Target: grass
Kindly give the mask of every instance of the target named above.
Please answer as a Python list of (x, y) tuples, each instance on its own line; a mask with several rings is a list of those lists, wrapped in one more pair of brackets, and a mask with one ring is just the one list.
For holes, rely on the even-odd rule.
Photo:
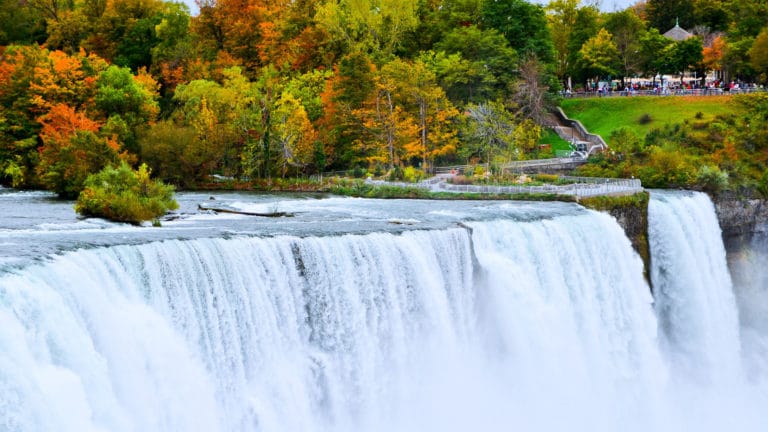
[(541, 138), (539, 144), (549, 144), (552, 149), (552, 153), (555, 154), (557, 150), (571, 151), (569, 141), (564, 140), (551, 129), (543, 129)]
[[(708, 122), (714, 119), (717, 115), (731, 113), (733, 109), (730, 103), (731, 96), (709, 96), (705, 97), (685, 96), (640, 96), (636, 97), (618, 97), (562, 100), (561, 106), (564, 112), (571, 118), (579, 120), (592, 133), (600, 135), (610, 144), (609, 139), (613, 131), (622, 127), (628, 127), (641, 138), (653, 129), (689, 120), (697, 122)], [(644, 122), (640, 120), (646, 115), (650, 117), (650, 121)]]

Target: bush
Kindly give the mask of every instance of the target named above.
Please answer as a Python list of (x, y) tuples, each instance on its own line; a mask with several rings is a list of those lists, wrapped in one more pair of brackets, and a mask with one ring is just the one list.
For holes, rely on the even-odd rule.
[(127, 164), (123, 161), (120, 166), (116, 168), (109, 166), (98, 173), (88, 176), (85, 182), (85, 187), (78, 197), (75, 208), (78, 213), (88, 216), (101, 217), (116, 221), (135, 223), (155, 219), (170, 210), (178, 208), (178, 204), (173, 198), (174, 188), (159, 181), (150, 180), (150, 172), (146, 165), (142, 164), (136, 172)]
[(404, 169), (403, 173), (404, 181), (409, 182), (415, 183), (420, 181), (426, 178), (426, 173), (419, 169), (409, 166)]
[(449, 183), (457, 185), (470, 185), (474, 183), (472, 179), (467, 177), (463, 175), (457, 175), (448, 179)]
[(642, 125), (644, 125), (648, 124), (652, 122), (652, 118), (650, 114), (646, 113), (639, 118), (638, 123)]
[(388, 180), (391, 181), (402, 181), (404, 178), (403, 169), (399, 166), (395, 165), (393, 168), (388, 174)]
[(544, 183), (557, 183), (560, 177), (556, 174), (550, 174), (540, 173), (538, 174), (533, 175), (533, 178), (538, 181)]
[(704, 165), (699, 168), (697, 174), (696, 183), (705, 190), (713, 192), (719, 192), (727, 188), (729, 183), (729, 176), (727, 172), (721, 171), (719, 167), (716, 166)]

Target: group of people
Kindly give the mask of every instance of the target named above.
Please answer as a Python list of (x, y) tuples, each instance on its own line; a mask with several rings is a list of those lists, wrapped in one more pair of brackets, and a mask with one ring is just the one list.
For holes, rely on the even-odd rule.
[(717, 80), (711, 81), (702, 86), (700, 80), (688, 82), (670, 81), (644, 82), (639, 82), (629, 83), (622, 89), (618, 86), (605, 83), (597, 84), (593, 84), (584, 90), (578, 90), (574, 92), (570, 87), (565, 88), (561, 93), (562, 96), (567, 98), (576, 95), (590, 95), (602, 96), (613, 95), (630, 96), (639, 94), (652, 95), (689, 94), (694, 92), (700, 94), (718, 94), (724, 91), (737, 92), (749, 92), (761, 90), (763, 86), (735, 81), (726, 82), (722, 80)]

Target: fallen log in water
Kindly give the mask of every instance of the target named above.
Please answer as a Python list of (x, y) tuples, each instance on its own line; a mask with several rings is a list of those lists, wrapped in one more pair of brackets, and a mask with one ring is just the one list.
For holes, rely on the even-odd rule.
[(225, 213), (245, 215), (249, 216), (270, 217), (292, 217), (296, 214), (287, 212), (267, 212), (269, 213), (250, 212), (242, 211), (224, 208), (212, 207), (208, 207), (198, 204), (198, 209), (204, 211), (212, 211), (218, 213)]

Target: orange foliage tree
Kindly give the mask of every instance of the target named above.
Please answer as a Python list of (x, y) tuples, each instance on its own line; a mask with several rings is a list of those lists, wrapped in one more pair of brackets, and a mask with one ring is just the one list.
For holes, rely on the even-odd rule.
[(73, 198), (81, 191), (85, 180), (89, 174), (97, 172), (109, 164), (117, 162), (119, 158), (119, 144), (112, 139), (102, 137), (98, 135), (100, 124), (66, 104), (58, 104), (51, 107), (48, 113), (39, 118), (42, 128), (40, 135), (44, 145), (39, 149), (40, 162), (37, 168), (37, 173), (42, 182), (48, 189), (56, 192), (63, 197)]

